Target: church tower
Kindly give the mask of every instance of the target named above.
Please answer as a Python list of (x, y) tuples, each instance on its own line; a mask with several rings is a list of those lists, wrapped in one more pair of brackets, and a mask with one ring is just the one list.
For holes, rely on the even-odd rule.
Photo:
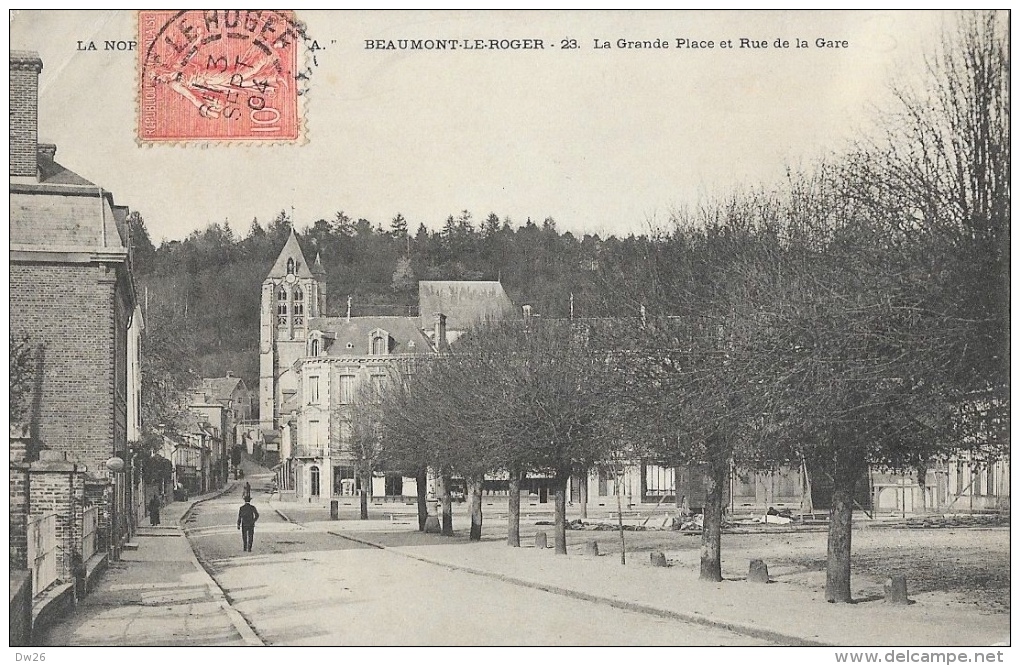
[(282, 251), (263, 283), (261, 299), (260, 334), (260, 425), (262, 429), (277, 429), (281, 403), (298, 389), (291, 367), (295, 361), (304, 356), (309, 320), (320, 315), (323, 302), (322, 284), (324, 273), (318, 255), (314, 265), (309, 265), (304, 256), (295, 231), (291, 227), (291, 233)]

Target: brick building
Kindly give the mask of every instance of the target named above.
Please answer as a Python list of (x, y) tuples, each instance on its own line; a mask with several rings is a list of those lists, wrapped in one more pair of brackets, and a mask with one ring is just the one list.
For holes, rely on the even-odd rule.
[[(11, 535), (20, 539), (22, 525), (41, 516), (56, 516), (56, 557), (59, 580), (69, 579), (87, 534), (82, 534), (84, 516), (97, 509), (102, 545), (115, 551), (133, 529), (132, 486), (128, 473), (108, 470), (107, 461), (116, 456), (130, 462), (129, 440), (137, 438), (140, 387), (139, 352), (141, 322), (132, 279), (127, 207), (116, 205), (112, 194), (56, 162), (56, 145), (38, 143), (38, 83), (43, 64), (35, 52), (10, 51), (10, 321), (12, 338), (25, 336), (33, 352), (32, 382), (27, 398), (23, 429), (12, 430), (12, 474), (16, 464), (27, 473), (27, 492), (18, 487), (20, 513), (16, 515), (12, 500)], [(31, 564), (21, 560), (22, 548), (12, 546), (12, 568)]]

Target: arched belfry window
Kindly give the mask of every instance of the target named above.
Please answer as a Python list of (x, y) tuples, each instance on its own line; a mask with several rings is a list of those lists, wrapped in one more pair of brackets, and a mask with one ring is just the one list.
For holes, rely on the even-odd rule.
[(287, 274), (290, 275), (295, 273), (295, 268), (296, 264), (293, 258), (288, 258), (287, 263)]
[(286, 325), (288, 312), (288, 294), (286, 289), (282, 286), (278, 289), (276, 297), (277, 301), (276, 311), (278, 319), (278, 325)]
[(293, 314), (296, 316), (302, 316), (304, 308), (304, 297), (302, 289), (299, 287), (295, 287), (293, 291)]

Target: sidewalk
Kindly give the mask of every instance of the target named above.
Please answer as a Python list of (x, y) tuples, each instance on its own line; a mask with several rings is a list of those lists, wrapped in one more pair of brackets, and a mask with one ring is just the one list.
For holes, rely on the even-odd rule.
[(140, 527), (134, 540), (137, 550), (124, 549), (120, 562), (112, 562), (94, 590), (69, 614), (36, 639), (50, 646), (105, 646), (262, 645), (260, 640), (235, 610), (230, 607), (220, 589), (199, 564), (180, 526), (182, 519), (194, 504), (219, 496), (229, 490), (230, 486), (222, 490), (167, 505), (161, 512), (162, 525), (155, 527)]
[[(647, 552), (628, 553), (627, 566), (620, 565), (619, 556), (586, 557), (574, 546), (567, 556), (555, 556), (549, 527), (550, 547), (543, 552), (522, 540), (522, 548), (509, 549), (502, 540), (471, 543), (426, 534), (401, 540), (406, 545), (386, 546), (373, 533), (405, 530), (417, 535), (415, 520), (394, 524), (391, 520), (303, 522), (307, 528), (324, 531), (399, 553), (410, 558), (520, 585), (643, 613), (717, 627), (787, 645), (878, 646), (985, 646), (1006, 643), (1010, 640), (1009, 614), (981, 614), (963, 604), (948, 601), (944, 595), (920, 593), (912, 596), (912, 604), (905, 606), (888, 605), (881, 599), (849, 604), (831, 604), (824, 602), (824, 590), (778, 581), (762, 585), (731, 577), (720, 583), (702, 583), (694, 566), (675, 563), (666, 568), (652, 567)], [(270, 501), (270, 506), (285, 515), (293, 504)]]

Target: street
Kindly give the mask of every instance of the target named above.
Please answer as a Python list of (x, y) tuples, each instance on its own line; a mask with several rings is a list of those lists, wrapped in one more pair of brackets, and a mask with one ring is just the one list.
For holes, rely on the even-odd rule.
[(269, 507), (263, 487), (268, 478), (252, 478), (254, 502), (260, 513), (252, 553), (244, 553), (236, 523), (241, 491), (239, 487), (220, 498), (197, 505), (188, 518), (185, 529), (199, 559), (206, 565), (234, 608), (238, 610), (267, 645), (764, 645), (761, 640), (722, 630), (588, 602), (414, 560), (393, 551), (377, 549), (325, 531), (288, 522)]

